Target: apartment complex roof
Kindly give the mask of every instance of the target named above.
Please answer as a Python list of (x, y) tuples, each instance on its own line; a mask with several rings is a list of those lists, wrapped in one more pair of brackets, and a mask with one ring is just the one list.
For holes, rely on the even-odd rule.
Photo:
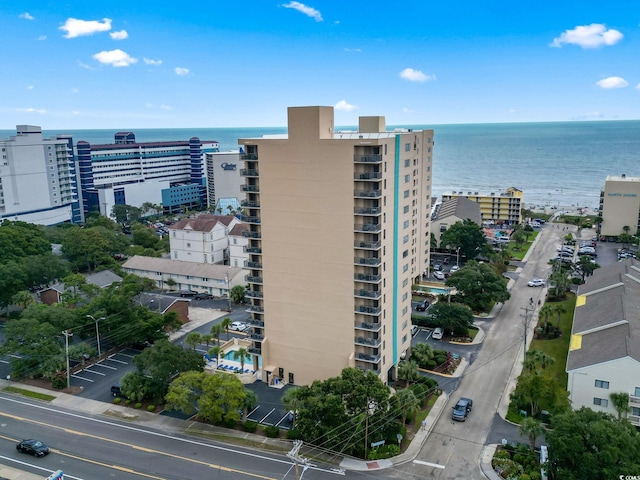
[(235, 225), (234, 225), (232, 229), (230, 230), (229, 235), (238, 236), (242, 236), (244, 232), (249, 230), (249, 228), (248, 224), (243, 223), (239, 223)]
[(434, 220), (440, 220), (452, 216), (465, 220), (468, 219), (479, 225), (482, 221), (479, 204), (476, 202), (463, 197), (457, 197), (452, 199), (442, 202), (436, 210)]
[(229, 278), (233, 278), (244, 269), (226, 265), (198, 263), (161, 258), (140, 256), (134, 256), (126, 261), (122, 266), (124, 269), (128, 269), (149, 272), (158, 272), (175, 275), (185, 275), (202, 278), (206, 278), (224, 280), (228, 274)]
[(640, 262), (634, 259), (627, 260), (596, 270), (593, 276), (588, 278), (586, 283), (579, 288), (572, 330), (571, 345), (567, 361), (567, 371), (578, 369), (626, 357), (630, 357), (640, 362)]
[(201, 215), (195, 218), (189, 218), (183, 219), (169, 227), (170, 230), (190, 230), (204, 232), (210, 232), (215, 226), (218, 223), (228, 226), (235, 217), (232, 215)]

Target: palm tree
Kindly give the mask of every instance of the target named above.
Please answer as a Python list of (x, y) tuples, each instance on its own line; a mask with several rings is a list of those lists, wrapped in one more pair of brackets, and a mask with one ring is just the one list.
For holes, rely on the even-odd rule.
[(202, 338), (201, 334), (197, 332), (191, 332), (186, 336), (185, 341), (185, 343), (193, 348), (194, 352), (196, 350), (196, 346), (201, 342)]
[(412, 390), (406, 388), (399, 390), (396, 394), (396, 398), (402, 421), (402, 425), (406, 425), (406, 418), (411, 415), (420, 408), (420, 402)]
[(247, 418), (248, 412), (253, 409), (256, 404), (258, 399), (256, 394), (251, 390), (245, 388), (245, 396), (242, 402), (242, 423), (246, 422)]
[(210, 334), (203, 334), (201, 337), (201, 342), (206, 344), (207, 350), (213, 339), (213, 336)]
[(621, 419), (626, 416), (626, 415), (629, 410), (629, 394), (624, 392), (613, 392), (609, 395), (613, 405), (616, 410), (618, 415), (618, 419)]
[(219, 345), (212, 346), (208, 351), (209, 356), (211, 356), (215, 357), (217, 362), (219, 361), (219, 357), (223, 354), (222, 349)]
[(537, 438), (545, 432), (545, 428), (541, 422), (535, 418), (531, 417), (526, 417), (522, 422), (520, 426), (520, 434), (528, 436), (530, 443), (531, 452), (535, 451), (535, 443)]
[(295, 422), (297, 418), (297, 412), (301, 407), (303, 403), (300, 397), (301, 391), (299, 387), (294, 387), (286, 390), (282, 397), (282, 403), (289, 411), (293, 412), (293, 417), (292, 430), (295, 426)]
[(244, 368), (245, 360), (248, 360), (252, 358), (252, 355), (248, 352), (246, 348), (239, 348), (235, 353), (235, 358), (240, 360), (241, 368), (239, 373), (244, 373)]
[(433, 348), (428, 344), (424, 343), (420, 343), (412, 347), (411, 354), (412, 358), (417, 362), (419, 366), (423, 366), (430, 360), (434, 357)]
[(31, 304), (36, 302), (33, 297), (27, 290), (22, 290), (24, 291), (19, 291), (13, 295), (11, 299), (12, 303), (24, 309)]
[(406, 382), (405, 388), (407, 388), (411, 382), (415, 382), (420, 376), (420, 375), (416, 361), (411, 360), (409, 361), (401, 361), (398, 366), (398, 378)]
[(221, 322), (220, 324), (225, 331), (227, 335), (227, 340), (229, 337), (229, 329), (232, 324), (232, 322), (231, 318), (227, 317), (225, 317)]
[(539, 317), (544, 319), (544, 324), (548, 323), (549, 317), (554, 313), (554, 309), (552, 305), (548, 305), (546, 304), (540, 309), (539, 313)]
[(559, 326), (562, 314), (566, 312), (566, 307), (563, 303), (559, 303), (554, 306), (554, 312), (557, 316), (556, 327), (559, 331)]
[(555, 359), (542, 351), (536, 350), (531, 350), (526, 353), (524, 365), (524, 369), (532, 373), (536, 373), (539, 367), (543, 370), (550, 365), (554, 363)]
[(224, 327), (219, 323), (211, 326), (210, 333), (216, 340), (218, 345), (220, 345), (220, 336), (223, 332), (224, 331)]

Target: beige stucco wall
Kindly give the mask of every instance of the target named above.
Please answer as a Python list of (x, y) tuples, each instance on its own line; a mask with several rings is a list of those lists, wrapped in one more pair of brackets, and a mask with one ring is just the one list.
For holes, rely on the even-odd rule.
[(628, 225), (630, 234), (635, 236), (638, 225), (638, 219), (640, 208), (640, 177), (608, 177), (605, 184), (602, 208), (602, 218), (601, 235), (610, 236), (616, 236), (624, 232), (623, 228)]

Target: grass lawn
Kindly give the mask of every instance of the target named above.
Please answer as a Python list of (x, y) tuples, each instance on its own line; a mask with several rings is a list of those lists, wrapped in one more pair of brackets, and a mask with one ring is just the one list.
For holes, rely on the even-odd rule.
[[(567, 357), (569, 348), (572, 322), (576, 299), (575, 295), (568, 293), (568, 299), (562, 302), (549, 302), (550, 305), (563, 304), (566, 311), (561, 315), (560, 324), (561, 336), (553, 340), (535, 339), (531, 342), (529, 350), (539, 350), (554, 358), (555, 362), (544, 370), (544, 374), (552, 378), (561, 385), (566, 388), (568, 375), (565, 371)], [(554, 315), (548, 320), (555, 325), (557, 317)]]
[[(508, 245), (507, 250), (511, 258), (517, 258), (518, 260), (522, 260), (528, 251), (539, 232), (536, 231), (532, 232), (527, 232), (529, 236), (529, 240), (518, 247), (513, 241)], [(514, 250), (517, 248), (519, 250)]]
[(55, 396), (41, 393), (15, 387), (8, 386), (3, 389), (3, 391), (22, 395), (28, 397), (46, 401), (52, 401), (57, 397)]

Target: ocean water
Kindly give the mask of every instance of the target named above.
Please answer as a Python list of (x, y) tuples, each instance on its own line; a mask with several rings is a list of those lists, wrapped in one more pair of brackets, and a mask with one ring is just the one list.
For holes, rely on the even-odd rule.
[[(435, 141), (433, 160), (433, 193), (437, 196), (447, 193), (456, 192), (488, 194), (492, 192), (498, 193), (512, 186), (524, 191), (524, 200), (527, 205), (585, 206), (592, 208), (598, 206), (600, 193), (607, 175), (640, 176), (640, 121), (598, 121), (594, 122), (571, 122), (435, 125), (398, 125), (388, 126), (389, 131), (395, 128), (434, 129)], [(219, 141), (221, 151), (238, 149), (237, 139), (256, 137), (269, 134), (286, 133), (286, 127), (250, 127), (252, 128), (133, 129), (139, 142), (174, 140), (187, 140), (192, 137)], [(65, 131), (43, 130), (44, 137), (59, 134), (72, 134), (74, 143), (83, 140), (93, 143), (112, 143), (115, 130), (71, 130)], [(15, 130), (0, 130), (0, 138), (4, 139), (15, 134)], [(335, 129), (357, 129), (351, 125)]]

